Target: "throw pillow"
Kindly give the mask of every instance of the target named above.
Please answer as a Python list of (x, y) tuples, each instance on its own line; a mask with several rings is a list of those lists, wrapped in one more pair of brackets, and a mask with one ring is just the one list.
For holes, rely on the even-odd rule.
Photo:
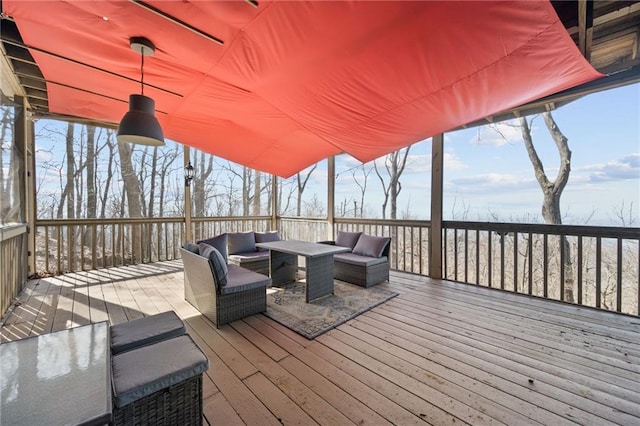
[(187, 241), (183, 244), (182, 248), (183, 248), (186, 250), (195, 254), (199, 254), (199, 246), (189, 241)]
[(359, 239), (357, 243), (353, 249), (353, 253), (364, 256), (380, 258), (382, 255), (386, 247), (390, 243), (390, 238), (386, 237), (379, 237), (362, 234)]
[(198, 241), (197, 243), (204, 243), (214, 247), (221, 253), (226, 262), (228, 257), (227, 252), (227, 242), (228, 238), (226, 233), (216, 236), (211, 238)]
[[(280, 241), (280, 237), (278, 231), (274, 231), (272, 232), (264, 232), (266, 233), (259, 232), (255, 232), (255, 242), (258, 243), (278, 241)], [(257, 247), (258, 251), (268, 251), (268, 249)]]
[(236, 233), (228, 233), (228, 254), (232, 255), (241, 253), (254, 252), (256, 251), (255, 242), (255, 234), (253, 230), (248, 232)]
[(345, 247), (352, 249), (354, 248), (356, 244), (362, 233), (360, 232), (352, 232), (338, 231), (338, 233), (335, 241), (335, 245)]
[(227, 285), (228, 268), (226, 263), (223, 258), (221, 253), (214, 247), (204, 243), (200, 243), (199, 246), (200, 251), (200, 255), (209, 259), (209, 263), (216, 282), (220, 287)]

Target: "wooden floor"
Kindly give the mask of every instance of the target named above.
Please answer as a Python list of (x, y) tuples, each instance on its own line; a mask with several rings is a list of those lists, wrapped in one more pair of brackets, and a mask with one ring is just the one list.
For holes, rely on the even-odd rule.
[(391, 283), (380, 286), (400, 292), (398, 297), (311, 341), (302, 337), (259, 314), (217, 329), (183, 299), (183, 274), (181, 262), (177, 261), (70, 274), (31, 282), (20, 297), (19, 304), (5, 319), (1, 331), (2, 342), (104, 320), (117, 323), (172, 309), (186, 321), (190, 335), (207, 355), (211, 364), (204, 381), (204, 411), (209, 424), (239, 425), (318, 424), (344, 425), (421, 424), (485, 424), (602, 425), (611, 424), (640, 425), (640, 318), (605, 313), (481, 288), (392, 272)]

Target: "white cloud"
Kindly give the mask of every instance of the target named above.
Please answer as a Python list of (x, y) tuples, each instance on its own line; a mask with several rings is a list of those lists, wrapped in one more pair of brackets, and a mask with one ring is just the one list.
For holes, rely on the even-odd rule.
[(640, 178), (640, 153), (632, 153), (620, 159), (610, 161), (606, 163), (593, 164), (580, 167), (573, 169), (576, 174), (581, 175), (581, 180), (593, 183), (599, 183), (603, 182), (631, 180)]
[(534, 178), (528, 177), (524, 177), (511, 174), (489, 173), (484, 174), (469, 176), (453, 179), (448, 182), (452, 187), (457, 187), (459, 192), (485, 192), (489, 191), (496, 192), (496, 191), (503, 192), (535, 188), (537, 187), (537, 183)]

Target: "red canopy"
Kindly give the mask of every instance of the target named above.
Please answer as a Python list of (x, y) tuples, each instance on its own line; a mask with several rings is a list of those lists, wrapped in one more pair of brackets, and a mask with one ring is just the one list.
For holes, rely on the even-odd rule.
[(600, 77), (579, 53), (549, 2), (519, 2), (347, 1), (275, 2), (261, 0), (257, 8), (245, 1), (147, 1), (149, 5), (225, 42), (222, 46), (129, 1), (35, 1), (2, 0), (3, 10), (15, 20), (22, 36), (47, 81), (50, 112), (118, 123), (128, 108), (128, 94), (140, 92), (140, 56), (129, 48), (130, 36), (146, 36), (157, 46), (155, 56), (145, 58), (145, 94), (155, 99), (158, 118), (166, 137), (250, 167), (286, 177), (332, 154), (346, 152), (364, 162), (458, 126)]

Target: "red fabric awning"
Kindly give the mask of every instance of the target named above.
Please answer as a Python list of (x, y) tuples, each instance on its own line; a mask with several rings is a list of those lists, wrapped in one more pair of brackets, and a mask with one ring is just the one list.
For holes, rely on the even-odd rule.
[(157, 46), (155, 56), (145, 58), (145, 94), (155, 99), (158, 118), (166, 137), (250, 167), (286, 177), (332, 154), (345, 152), (364, 162), (437, 134), (489, 115), (600, 77), (579, 53), (549, 2), (353, 1), (274, 2), (261, 0), (257, 9), (243, 1), (147, 1), (149, 5), (224, 41), (223, 47), (129, 1), (34, 1), (2, 0), (4, 12), (14, 19), (23, 37), (46, 79), (51, 112), (117, 123), (128, 109), (128, 94), (140, 92), (140, 57), (128, 47), (130, 36), (146, 36)]

